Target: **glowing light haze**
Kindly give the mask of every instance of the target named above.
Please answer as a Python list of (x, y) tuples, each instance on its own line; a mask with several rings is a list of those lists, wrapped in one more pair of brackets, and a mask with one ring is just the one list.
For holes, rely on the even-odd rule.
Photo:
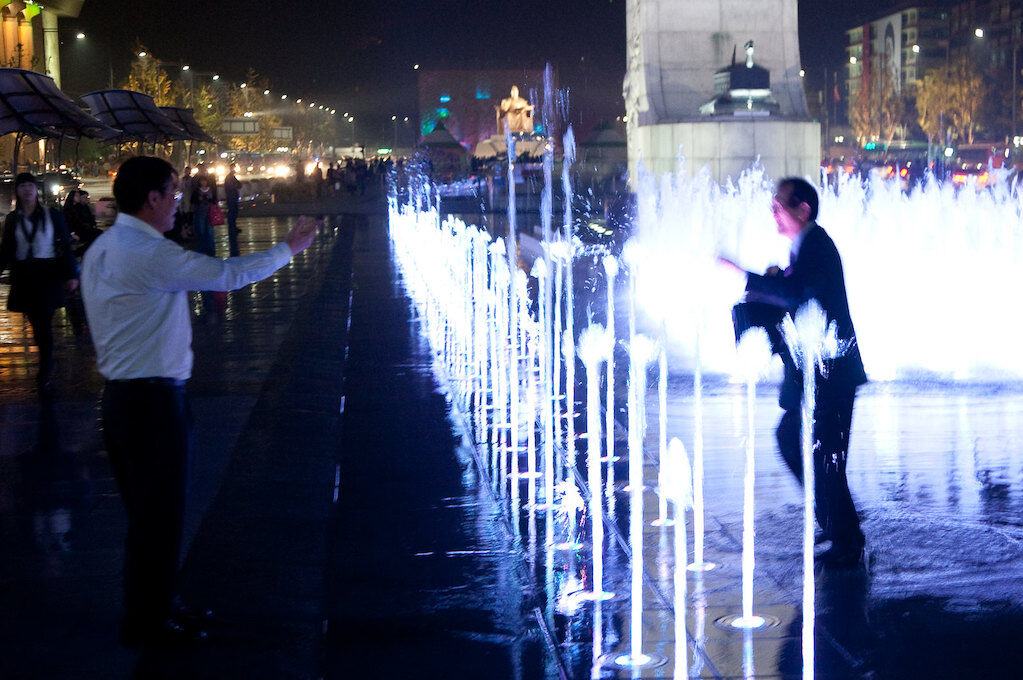
[[(925, 376), (942, 379), (973, 380), (1023, 378), (1023, 353), (1018, 352), (1018, 339), (1023, 333), (1023, 319), (1012, 311), (1019, 278), (1014, 270), (1023, 259), (1023, 232), (1020, 197), (1009, 194), (1006, 182), (997, 183), (993, 190), (978, 191), (932, 182), (905, 195), (896, 182), (863, 184), (846, 179), (835, 189), (822, 190), (818, 222), (829, 232), (841, 253), (849, 301), (864, 362), (872, 380), (889, 380)], [(729, 309), (742, 294), (742, 277), (714, 265), (717, 253), (731, 257), (747, 270), (761, 272), (771, 265), (787, 265), (790, 241), (778, 235), (769, 208), (774, 184), (755, 166), (734, 182), (720, 187), (705, 171), (688, 178), (683, 172), (657, 177), (642, 174), (637, 183), (639, 225), (626, 253), (636, 280), (641, 329), (666, 327), (677, 366), (693, 366), (695, 321), (702, 313), (702, 362), (706, 371), (738, 375)]]

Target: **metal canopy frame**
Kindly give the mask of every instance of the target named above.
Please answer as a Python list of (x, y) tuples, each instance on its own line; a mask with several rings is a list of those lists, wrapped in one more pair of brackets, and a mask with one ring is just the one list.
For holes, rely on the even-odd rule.
[(170, 106), (157, 107), (167, 116), (167, 118), (180, 127), (190, 136), (188, 140), (193, 141), (209, 143), (216, 143), (216, 140), (203, 130), (195, 118), (193, 109)]
[(169, 119), (167, 115), (156, 106), (152, 96), (138, 92), (120, 89), (105, 89), (81, 95), (95, 118), (107, 125), (120, 131), (116, 138), (120, 141), (150, 142), (154, 144), (185, 140), (192, 138), (187, 132)]
[(33, 138), (79, 139), (83, 136), (105, 139), (117, 133), (83, 110), (60, 90), (52, 78), (36, 72), (22, 69), (0, 68), (0, 135), (16, 133), (12, 168), (17, 169), (19, 152), (22, 140), (26, 136)]

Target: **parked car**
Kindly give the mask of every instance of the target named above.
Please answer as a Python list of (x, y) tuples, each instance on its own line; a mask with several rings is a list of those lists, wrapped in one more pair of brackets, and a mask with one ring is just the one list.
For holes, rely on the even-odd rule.
[(38, 176), (41, 182), (41, 194), (44, 200), (53, 204), (62, 205), (69, 192), (81, 188), (82, 183), (76, 175), (67, 169), (58, 171), (48, 172)]

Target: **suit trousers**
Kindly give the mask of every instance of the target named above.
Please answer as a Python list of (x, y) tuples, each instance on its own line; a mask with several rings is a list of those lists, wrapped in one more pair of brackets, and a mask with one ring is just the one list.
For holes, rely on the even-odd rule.
[(104, 438), (113, 472), (118, 484), (128, 519), (124, 567), (124, 627), (157, 627), (170, 615), (177, 588), (188, 477), (192, 447), (192, 414), (183, 382), (154, 378), (106, 382), (102, 403)]
[[(836, 392), (819, 390), (814, 417), (814, 475), (815, 513), (819, 527), (830, 536), (834, 546), (854, 549), (863, 545), (864, 540), (855, 506), (847, 483), (846, 468), (855, 392), (853, 388)], [(802, 414), (800, 409), (785, 410), (776, 431), (779, 450), (785, 462), (799, 482), (803, 484), (801, 428)]]

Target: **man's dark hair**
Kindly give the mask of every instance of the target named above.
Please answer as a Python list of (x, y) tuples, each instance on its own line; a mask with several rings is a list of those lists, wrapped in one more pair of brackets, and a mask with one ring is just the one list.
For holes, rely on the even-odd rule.
[(145, 156), (136, 156), (128, 159), (121, 165), (113, 182), (113, 192), (119, 211), (131, 215), (138, 213), (145, 204), (151, 191), (155, 190), (164, 194), (169, 190), (171, 181), (176, 172), (168, 162), (160, 158)]
[(801, 203), (805, 203), (810, 207), (809, 221), (815, 221), (818, 214), (819, 204), (819, 200), (818, 195), (815, 189), (810, 183), (803, 179), (794, 177), (788, 177), (779, 181), (777, 187), (778, 190), (785, 188), (789, 189), (788, 207), (793, 208), (797, 208)]

